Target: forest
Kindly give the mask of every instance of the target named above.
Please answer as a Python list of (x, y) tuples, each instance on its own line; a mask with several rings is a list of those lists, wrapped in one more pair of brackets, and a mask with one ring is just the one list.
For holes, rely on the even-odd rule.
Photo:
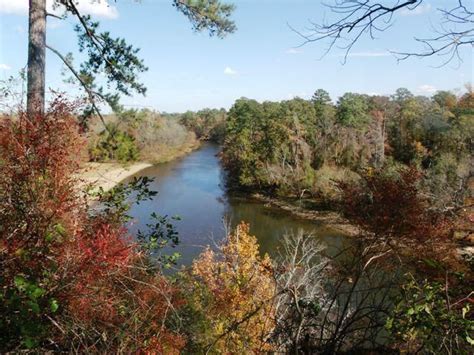
[(430, 197), (431, 203), (441, 208), (447, 208), (462, 205), (467, 191), (466, 186), (471, 170), (474, 129), (473, 118), (473, 92), (469, 86), (466, 93), (459, 97), (447, 91), (439, 91), (430, 98), (414, 95), (406, 89), (398, 89), (392, 96), (371, 96), (354, 93), (343, 94), (334, 105), (326, 91), (320, 89), (315, 92), (311, 100), (295, 99), (287, 101), (258, 103), (254, 100), (238, 99), (228, 112), (223, 153), (224, 163), (235, 183), (246, 188), (264, 190), (278, 195), (299, 197), (308, 196), (320, 199), (324, 203), (332, 203), (338, 200), (338, 182), (348, 183), (358, 181), (360, 174), (378, 170), (390, 175), (405, 167), (416, 167), (424, 176), (420, 182), (426, 195)]
[[(100, 27), (79, 0), (54, 0), (52, 8), (43, 0), (32, 0), (25, 6), (28, 14), (28, 61), (25, 71), (0, 82), (0, 353), (147, 354), (472, 354), (474, 347), (473, 166), (474, 132), (474, 91), (471, 82), (458, 91), (435, 90), (429, 95), (418, 95), (403, 87), (388, 95), (347, 92), (335, 98), (316, 84), (311, 98), (292, 97), (288, 100), (236, 98), (230, 106), (169, 113), (149, 108), (127, 108), (120, 99), (147, 92), (138, 75), (147, 71), (138, 49)], [(280, 235), (271, 254), (262, 252), (261, 241), (245, 220), (225, 228), (226, 236), (202, 248), (189, 265), (180, 265), (181, 236), (176, 226), (180, 218), (148, 209), (145, 227), (132, 234), (133, 208), (159, 198), (162, 191), (153, 190), (153, 177), (138, 173), (108, 189), (83, 181), (84, 166), (113, 163), (125, 169), (136, 162), (147, 162), (160, 169), (208, 143), (218, 146), (225, 194), (217, 203), (231, 195), (250, 200), (260, 196), (317, 214), (329, 210), (351, 226), (353, 232), (337, 250), (331, 250), (316, 234), (299, 229)], [(338, 41), (343, 33), (376, 31), (379, 18), (401, 10), (417, 12), (422, 0), (410, 0), (384, 6), (375, 1), (336, 2), (331, 9), (344, 16), (333, 24), (315, 25), (314, 34), (302, 34), (308, 44), (326, 39)], [(238, 30), (232, 18), (235, 5), (216, 0), (172, 0), (171, 7), (189, 21), (193, 31), (223, 38)], [(73, 58), (46, 44), (47, 19), (75, 21), (78, 51), (86, 60), (77, 66)], [(47, 89), (45, 49), (57, 55), (78, 89), (79, 95)], [(430, 56), (446, 50), (458, 55), (466, 44), (473, 45), (470, 27), (440, 49), (428, 38), (428, 52), (398, 53), (403, 58)], [(473, 11), (460, 0), (458, 6), (440, 12), (446, 19), (462, 25), (472, 23)], [(235, 78), (240, 73), (226, 66), (224, 74)], [(89, 8), (96, 9), (104, 2), (90, 2)], [(199, 206), (210, 214), (211, 206)]]

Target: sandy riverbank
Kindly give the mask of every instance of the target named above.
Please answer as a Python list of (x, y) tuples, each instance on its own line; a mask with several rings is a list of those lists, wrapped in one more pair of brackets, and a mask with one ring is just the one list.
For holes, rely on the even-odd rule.
[(124, 180), (149, 167), (154, 165), (171, 161), (186, 155), (199, 148), (201, 143), (197, 140), (177, 149), (163, 148), (157, 155), (156, 151), (153, 157), (153, 162), (138, 162), (126, 164), (116, 163), (118, 162), (106, 163), (99, 163), (93, 162), (85, 163), (78, 175), (81, 182), (81, 188), (88, 186), (91, 186), (95, 189), (101, 188), (105, 191), (109, 190)]
[(84, 187), (90, 185), (97, 189), (101, 187), (106, 191), (112, 188), (122, 181), (144, 169), (153, 166), (150, 163), (142, 162), (133, 163), (125, 166), (118, 163), (95, 163), (91, 162), (85, 164), (80, 173), (80, 179)]

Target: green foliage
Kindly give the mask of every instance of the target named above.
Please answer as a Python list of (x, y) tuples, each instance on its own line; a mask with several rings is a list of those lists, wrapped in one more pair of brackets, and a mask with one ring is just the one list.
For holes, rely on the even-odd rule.
[[(106, 117), (107, 125), (104, 131), (103, 124), (98, 118), (90, 121), (88, 136), (89, 144), (89, 159), (93, 161), (119, 161), (125, 163), (129, 161), (139, 160), (154, 163), (167, 161), (189, 150), (197, 145), (195, 133), (188, 130), (186, 126), (181, 123), (178, 115), (162, 114), (146, 109), (119, 109), (112, 115)], [(210, 137), (213, 138), (211, 129)]]
[(173, 5), (189, 19), (192, 25), (194, 30), (199, 32), (204, 30), (208, 30), (210, 35), (216, 35), (221, 38), (229, 33), (233, 33), (236, 29), (235, 23), (230, 18), (235, 6), (229, 3), (224, 3), (219, 0), (173, 0)]
[[(121, 94), (129, 96), (134, 92), (142, 95), (146, 94), (146, 88), (139, 80), (139, 75), (149, 70), (138, 56), (139, 49), (129, 44), (122, 38), (115, 38), (107, 31), (100, 31), (98, 22), (93, 20), (91, 16), (81, 14), (75, 1), (63, 0), (55, 0), (52, 5), (58, 7), (64, 6), (65, 10), (62, 19), (72, 15), (78, 21), (74, 29), (78, 36), (79, 52), (87, 54), (86, 60), (81, 64), (79, 71), (74, 68), (71, 54), (63, 55), (54, 49), (50, 49), (57, 54), (71, 71), (73, 75), (68, 81), (79, 81), (88, 103), (81, 118), (84, 125), (94, 113), (100, 114), (97, 104), (98, 101), (106, 101), (115, 112), (120, 106), (119, 102)], [(202, 31), (207, 30), (211, 36), (216, 35), (221, 38), (228, 34), (233, 33), (236, 29), (235, 23), (230, 18), (235, 5), (217, 0), (173, 0), (172, 5), (189, 19), (195, 31)], [(105, 84), (100, 83), (95, 79), (100, 76), (105, 76)]]
[(391, 96), (370, 96), (348, 92), (340, 97), (336, 105), (332, 104), (328, 93), (321, 89), (317, 90), (310, 101), (300, 99), (278, 102), (259, 102), (244, 98), (237, 100), (229, 112), (226, 122), (226, 131), (222, 157), (229, 174), (231, 186), (261, 190), (281, 195), (298, 197), (306, 194), (324, 200), (337, 199), (339, 195), (333, 180), (351, 181), (367, 169), (391, 169), (397, 166), (414, 165), (423, 170), (425, 177), (422, 184), (435, 203), (447, 205), (461, 201), (469, 171), (469, 158), (473, 149), (474, 121), (471, 111), (474, 106), (471, 91), (458, 98), (448, 92), (440, 92), (431, 99), (419, 96), (415, 97), (408, 89), (400, 88)]
[(368, 97), (365, 95), (350, 93), (346, 93), (338, 100), (337, 117), (339, 122), (344, 125), (357, 128), (361, 128), (367, 124), (370, 120), (368, 113), (369, 108), (368, 101)]
[(130, 197), (133, 193), (133, 202), (139, 204), (144, 201), (151, 200), (159, 193), (150, 189), (149, 185), (153, 180), (145, 176), (133, 177), (132, 180), (127, 183), (119, 183), (111, 189), (105, 192), (101, 186), (98, 191), (92, 193), (93, 196), (98, 198), (98, 202), (101, 204), (100, 214), (107, 216), (108, 220), (120, 225), (130, 221), (132, 217), (127, 213), (132, 203)]
[(17, 332), (17, 336), (21, 338), (23, 346), (29, 349), (36, 347), (45, 335), (48, 328), (44, 321), (44, 315), (52, 315), (58, 310), (59, 305), (57, 300), (48, 296), (47, 292), (44, 288), (39, 286), (36, 282), (28, 280), (25, 276), (17, 274), (14, 278), (14, 288), (9, 289), (1, 298), (3, 305), (3, 309), (8, 311), (4, 320), (0, 321), (0, 329), (5, 330), (7, 326), (9, 330), (0, 336), (0, 341), (4, 335), (6, 338), (1, 341), (7, 342), (11, 332)]
[(226, 112), (223, 108), (219, 110), (215, 109), (204, 109), (197, 112), (188, 111), (181, 115), (180, 119), (180, 123), (196, 134), (197, 138), (204, 140), (209, 140), (215, 142), (220, 143), (224, 140), (225, 128)]
[(322, 118), (328, 115), (327, 111), (329, 107), (333, 106), (332, 105), (331, 100), (329, 93), (322, 89), (317, 89), (319, 90), (316, 90), (311, 99), (314, 105), (316, 112), (317, 117), (321, 119)]
[(469, 301), (469, 295), (462, 295), (460, 291), (449, 287), (448, 277), (444, 283), (426, 280), (418, 281), (410, 274), (407, 281), (401, 288), (402, 292), (394, 309), (391, 316), (387, 319), (386, 328), (399, 343), (401, 348), (411, 353), (423, 349), (424, 353), (438, 354), (445, 353), (468, 354), (472, 353), (474, 329), (473, 313)]
[[(114, 85), (117, 92), (127, 95), (134, 91), (140, 94), (145, 94), (146, 90), (143, 84), (137, 82), (137, 75), (148, 70), (141, 59), (137, 56), (139, 49), (127, 44), (123, 38), (112, 38), (109, 32), (99, 32), (99, 22), (93, 21), (89, 15), (82, 17), (82, 21), (86, 23), (87, 31), (82, 24), (76, 25), (75, 30), (78, 36), (79, 48), (79, 52), (87, 52), (88, 56), (88, 60), (81, 65), (81, 75), (88, 83), (90, 87), (93, 87), (93, 79), (100, 74), (105, 73), (108, 85)], [(97, 90), (103, 92), (102, 87)]]
[(441, 109), (446, 110), (449, 114), (450, 117), (454, 116), (452, 113), (453, 109), (456, 107), (457, 103), (457, 98), (452, 92), (446, 91), (439, 91), (432, 97), (433, 101), (437, 103)]
[(106, 129), (105, 129), (98, 135), (97, 140), (90, 143), (89, 151), (89, 155), (92, 161), (102, 161), (100, 162), (115, 160), (123, 163), (138, 160), (139, 152), (134, 137), (127, 133), (119, 129), (117, 125), (112, 124), (108, 124)]
[(153, 223), (147, 223), (146, 226), (148, 230), (144, 232), (140, 230), (137, 233), (137, 239), (140, 243), (142, 248), (149, 254), (153, 261), (165, 268), (169, 268), (177, 263), (181, 253), (176, 252), (169, 254), (163, 252), (163, 249), (168, 248), (175, 248), (179, 243), (179, 239), (178, 234), (172, 221), (180, 221), (180, 216), (172, 216), (171, 219), (166, 216), (160, 216), (153, 212), (150, 216)]

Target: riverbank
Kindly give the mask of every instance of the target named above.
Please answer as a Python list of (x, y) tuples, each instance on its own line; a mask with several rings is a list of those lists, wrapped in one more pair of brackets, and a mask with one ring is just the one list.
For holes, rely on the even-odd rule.
[(187, 155), (197, 149), (201, 147), (201, 141), (197, 139), (187, 141), (187, 143), (177, 147), (161, 146), (158, 148), (158, 152), (155, 151), (147, 154), (149, 158), (144, 160), (153, 165), (169, 162)]
[(84, 165), (79, 174), (79, 178), (83, 187), (90, 186), (94, 189), (102, 188), (104, 191), (108, 191), (122, 181), (147, 168), (153, 166), (153, 164), (144, 162), (133, 163), (125, 166), (119, 163), (103, 163), (89, 162)]
[(94, 190), (102, 188), (105, 192), (111, 189), (121, 182), (145, 169), (155, 165), (168, 162), (182, 157), (192, 152), (200, 147), (200, 141), (196, 141), (191, 144), (175, 149), (172, 148), (160, 151), (159, 154), (155, 154), (154, 160), (147, 162), (149, 161), (136, 162), (124, 164), (116, 162), (103, 162), (105, 163), (91, 162), (85, 163), (78, 175), (82, 188), (89, 186)]
[(294, 202), (271, 197), (258, 193), (252, 193), (251, 197), (265, 204), (265, 206), (271, 207), (275, 207), (295, 216), (302, 219), (309, 220), (320, 223), (324, 225), (329, 225), (333, 228), (340, 231), (348, 236), (354, 236), (358, 234), (359, 230), (356, 226), (352, 225), (337, 212), (329, 210), (312, 210), (298, 205)]
[[(337, 212), (329, 210), (312, 210), (299, 205), (295, 202), (268, 196), (258, 193), (252, 193), (250, 196), (258, 201), (263, 203), (268, 207), (272, 207), (280, 209), (299, 218), (316, 222), (326, 225), (330, 225), (334, 229), (339, 230), (348, 236), (356, 236), (360, 231), (358, 227), (351, 224)], [(457, 244), (457, 251), (459, 256), (464, 259), (474, 261), (474, 230), (472, 222), (474, 219), (474, 204), (471, 197), (466, 203), (467, 208), (464, 208), (458, 221), (459, 225), (453, 232), (455, 241)]]

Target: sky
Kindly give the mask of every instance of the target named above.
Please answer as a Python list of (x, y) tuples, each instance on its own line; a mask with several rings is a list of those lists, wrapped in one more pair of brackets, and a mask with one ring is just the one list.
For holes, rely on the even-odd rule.
[[(439, 90), (461, 91), (466, 83), (473, 82), (473, 49), (466, 48), (462, 51), (463, 63), (453, 62), (438, 69), (441, 58), (418, 59), (414, 58), (400, 62), (388, 51), (417, 49), (412, 37), (428, 35), (439, 20), (438, 7), (447, 0), (427, 0), (413, 12), (405, 11), (396, 17), (392, 28), (377, 35), (377, 39), (364, 38), (357, 43), (344, 64), (344, 51), (336, 48), (322, 58), (327, 43), (310, 43), (300, 47), (302, 39), (292, 28), (306, 34), (312, 22), (319, 22), (331, 15), (319, 0), (235, 0), (236, 9), (233, 15), (238, 30), (223, 39), (193, 32), (189, 21), (173, 8), (171, 0), (122, 0), (94, 3), (89, 0), (79, 0), (81, 12), (90, 14), (101, 23), (102, 28), (140, 48), (140, 55), (150, 69), (139, 78), (148, 88), (146, 96), (123, 97), (122, 103), (129, 107), (144, 107), (169, 112), (180, 112), (205, 108), (229, 108), (237, 98), (244, 97), (259, 100), (285, 100), (295, 97), (310, 98), (315, 89), (322, 88), (329, 92), (334, 101), (346, 91), (373, 94), (390, 94), (400, 87), (406, 87), (414, 93), (428, 96)], [(28, 0), (0, 0), (0, 80), (16, 74), (26, 66), (27, 56)], [(71, 18), (64, 21), (48, 18), (47, 43), (63, 53), (72, 52), (76, 59), (80, 59), (73, 27), (75, 22)], [(48, 88), (72, 92), (76, 89), (64, 82), (62, 62), (51, 52), (47, 54), (46, 80)], [(325, 0), (326, 4), (335, 0)]]

